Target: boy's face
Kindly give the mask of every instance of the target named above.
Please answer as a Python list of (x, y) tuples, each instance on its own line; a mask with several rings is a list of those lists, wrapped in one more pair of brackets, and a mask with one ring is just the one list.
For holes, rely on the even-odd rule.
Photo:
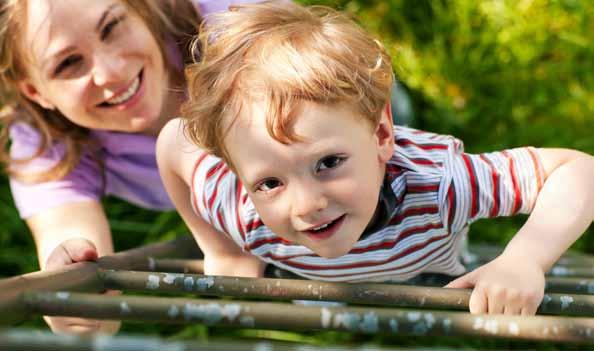
[(391, 118), (385, 111), (377, 128), (373, 128), (368, 121), (356, 116), (355, 112), (348, 105), (324, 106), (306, 102), (295, 120), (294, 131), (302, 141), (285, 145), (275, 140), (267, 133), (265, 113), (262, 107), (255, 104), (234, 123), (225, 141), (228, 153), (262, 220), (273, 232), (286, 240), (306, 246), (320, 256), (330, 258), (342, 256), (352, 248), (374, 215), (385, 170), (385, 163), (392, 157), (394, 145)]

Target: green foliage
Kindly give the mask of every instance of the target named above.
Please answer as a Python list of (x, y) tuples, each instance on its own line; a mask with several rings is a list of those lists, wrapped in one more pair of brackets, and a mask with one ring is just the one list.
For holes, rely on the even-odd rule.
[[(594, 120), (594, 46), (589, 38), (594, 31), (594, 2), (573, 0), (334, 0), (300, 0), (305, 4), (321, 4), (343, 9), (353, 15), (361, 25), (376, 35), (391, 54), (395, 72), (412, 97), (416, 117), (415, 126), (422, 129), (454, 135), (463, 139), (469, 152), (480, 152), (524, 145), (570, 147), (594, 154), (594, 142), (590, 126)], [(113, 199), (105, 202), (112, 227), (117, 249), (122, 250), (149, 242), (168, 239), (187, 232), (177, 214), (146, 211)], [(37, 264), (31, 237), (12, 204), (6, 180), (1, 181), (0, 275), (8, 276), (36, 270)], [(471, 231), (471, 241), (486, 241), (503, 244), (512, 237), (525, 218), (514, 218), (485, 221), (475, 224)], [(273, 332), (223, 330), (220, 334), (248, 337), (263, 336), (277, 340), (313, 342), (319, 344), (338, 342), (360, 343), (362, 339), (342, 334), (300, 334)], [(204, 340), (218, 331), (203, 327), (191, 327), (180, 332), (176, 327), (136, 325), (124, 330), (149, 330), (176, 337), (192, 337)], [(586, 252), (594, 252), (591, 230), (573, 247)], [(475, 340), (463, 343), (451, 342), (457, 347), (491, 347), (505, 345), (480, 343)], [(384, 339), (374, 340), (386, 344), (394, 343), (412, 345), (411, 341)], [(559, 349), (552, 346), (541, 349)]]

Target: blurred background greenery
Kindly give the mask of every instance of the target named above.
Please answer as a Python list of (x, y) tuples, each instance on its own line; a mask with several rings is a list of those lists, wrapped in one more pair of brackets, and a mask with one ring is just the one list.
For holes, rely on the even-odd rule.
[[(591, 126), (594, 121), (594, 49), (591, 36), (594, 31), (594, 2), (574, 0), (382, 0), (300, 0), (305, 4), (322, 4), (345, 10), (383, 42), (392, 56), (394, 72), (411, 97), (415, 116), (414, 127), (457, 136), (463, 140), (468, 152), (481, 152), (524, 145), (573, 148), (594, 154), (594, 141)], [(176, 213), (157, 213), (136, 208), (115, 199), (106, 199), (106, 205), (117, 249), (121, 250), (159, 240), (165, 240), (187, 232)], [(2, 177), (0, 187), (0, 277), (38, 270), (31, 236), (14, 208), (6, 179)], [(506, 243), (526, 218), (511, 218), (477, 223), (471, 229), (470, 242)], [(237, 331), (232, 335), (253, 336), (321, 343), (341, 341), (359, 342), (357, 337), (333, 334), (303, 334), (253, 331)], [(208, 337), (209, 329), (199, 327), (180, 331), (178, 327), (155, 327), (155, 332), (179, 336)], [(594, 241), (590, 229), (572, 248), (583, 252), (594, 253)], [(147, 330), (148, 326), (132, 326), (127, 330)], [(460, 346), (477, 346), (472, 342), (463, 342)], [(483, 342), (481, 348), (494, 346)], [(541, 345), (542, 350), (550, 347)]]

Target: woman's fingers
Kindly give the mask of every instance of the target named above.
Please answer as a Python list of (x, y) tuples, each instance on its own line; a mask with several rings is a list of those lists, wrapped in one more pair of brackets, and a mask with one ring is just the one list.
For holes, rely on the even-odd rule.
[(77, 262), (97, 260), (98, 255), (97, 250), (94, 244), (89, 240), (81, 238), (72, 238), (63, 242), (55, 248), (49, 256), (46, 262), (46, 269), (57, 269), (69, 264)]

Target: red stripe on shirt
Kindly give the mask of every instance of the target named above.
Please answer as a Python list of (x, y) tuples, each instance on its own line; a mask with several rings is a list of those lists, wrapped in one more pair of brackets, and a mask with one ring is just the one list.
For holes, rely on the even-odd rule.
[[(376, 265), (381, 265), (400, 259), (424, 248), (431, 243), (447, 238), (450, 234), (449, 233), (441, 236), (431, 238), (424, 242), (409, 247), (405, 250), (400, 252), (399, 253), (381, 261), (364, 261), (335, 265), (324, 265), (322, 266), (288, 261), (282, 262), (285, 264), (298, 269), (319, 270), (331, 270), (350, 269), (359, 268)], [(420, 258), (412, 262), (409, 262), (401, 266), (391, 268), (392, 270), (404, 268), (411, 265), (435, 251), (433, 250), (420, 257)], [(267, 254), (266, 256), (279, 261), (283, 259), (277, 257), (272, 254)], [(354, 275), (350, 273), (346, 275)]]
[[(451, 242), (446, 242), (441, 245), (421, 256), (413, 261), (407, 263), (400, 266), (394, 267), (390, 267), (382, 269), (369, 271), (365, 271), (364, 273), (349, 273), (328, 275), (311, 273), (306, 273), (310, 276), (318, 277), (322, 279), (325, 278), (333, 278), (346, 277), (360, 275), (366, 275), (384, 272), (391, 271), (395, 274), (399, 275), (403, 275), (408, 274), (412, 272), (422, 270), (422, 268), (414, 268), (413, 270), (405, 271), (401, 271), (425, 259), (432, 254), (442, 249), (447, 246)], [(437, 260), (441, 259), (443, 256), (448, 254), (452, 250), (445, 250), (428, 263), (433, 263)], [(388, 262), (380, 263), (382, 262), (371, 262), (371, 265), (375, 265), (384, 264)], [(431, 241), (435, 241), (442, 238), (435, 238)], [(398, 258), (391, 260), (393, 261)]]
[(483, 155), (480, 155), (480, 158), (486, 163), (487, 163), (490, 169), (493, 186), (493, 191), (492, 196), (493, 198), (491, 210), (489, 216), (491, 217), (495, 217), (499, 214), (500, 202), (499, 189), (500, 179), (500, 175), (496, 170), (492, 162), (487, 158)]
[(439, 209), (437, 206), (429, 206), (425, 207), (417, 207), (409, 208), (399, 213), (390, 220), (389, 225), (398, 225), (406, 218), (414, 216), (418, 216), (434, 214), (438, 213)]
[(447, 150), (448, 146), (444, 144), (427, 143), (427, 144), (416, 143), (409, 139), (403, 138), (399, 138), (396, 140), (396, 144), (403, 147), (406, 146), (413, 146), (420, 149), (425, 150)]
[(407, 192), (410, 193), (419, 193), (434, 192), (439, 190), (439, 183), (435, 184), (418, 185), (412, 184), (407, 184)]
[(229, 168), (225, 167), (220, 173), (215, 182), (214, 189), (214, 190), (209, 199), (208, 204), (208, 209), (211, 210), (215, 200), (218, 194), (218, 190), (220, 186), (220, 183), (223, 177), (229, 172)]
[(471, 205), (470, 209), (469, 218), (474, 218), (478, 211), (478, 196), (477, 179), (475, 171), (470, 158), (467, 154), (462, 154), (462, 158), (464, 162), (466, 170), (468, 174), (469, 179), (471, 188)]

